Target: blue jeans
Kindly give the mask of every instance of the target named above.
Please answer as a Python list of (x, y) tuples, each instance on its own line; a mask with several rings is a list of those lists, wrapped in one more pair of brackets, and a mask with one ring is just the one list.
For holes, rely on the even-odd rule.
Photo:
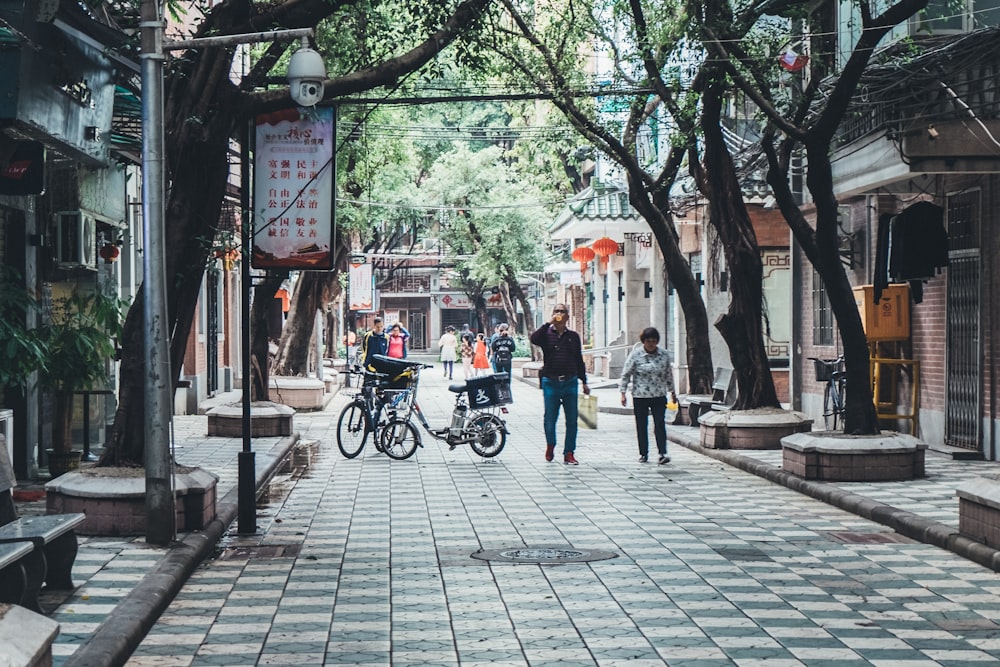
[(566, 431), (563, 451), (564, 455), (575, 451), (578, 426), (578, 407), (577, 400), (579, 379), (575, 376), (564, 381), (560, 381), (543, 377), (541, 381), (544, 404), (544, 429), (547, 445), (556, 445), (556, 424), (558, 420), (561, 405), (565, 412)]

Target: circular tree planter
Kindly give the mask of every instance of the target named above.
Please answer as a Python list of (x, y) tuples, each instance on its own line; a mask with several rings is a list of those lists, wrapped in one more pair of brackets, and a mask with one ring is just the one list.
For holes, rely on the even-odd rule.
[(910, 480), (923, 477), (925, 473), (925, 451), (929, 446), (913, 436), (896, 432), (885, 432), (875, 435), (846, 435), (840, 432), (818, 431), (791, 435), (782, 439), (782, 470), (807, 479), (825, 481), (895, 481)]
[(778, 408), (759, 408), (750, 410), (714, 410), (700, 417), (700, 443), (702, 447), (720, 449), (781, 449), (782, 438), (791, 434), (811, 431), (813, 420), (802, 413)]

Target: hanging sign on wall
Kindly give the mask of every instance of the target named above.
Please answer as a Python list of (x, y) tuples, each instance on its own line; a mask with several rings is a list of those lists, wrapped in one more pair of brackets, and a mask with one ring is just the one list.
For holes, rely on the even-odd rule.
[(258, 116), (256, 122), (254, 173), (254, 217), (252, 267), (266, 269), (328, 270), (333, 268), (335, 115), (333, 107), (311, 109), (308, 116), (301, 116), (299, 108)]

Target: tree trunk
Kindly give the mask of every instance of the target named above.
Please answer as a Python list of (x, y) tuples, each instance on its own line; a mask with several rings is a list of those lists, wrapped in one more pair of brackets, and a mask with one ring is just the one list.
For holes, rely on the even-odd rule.
[(54, 391), (53, 396), (52, 450), (58, 453), (68, 453), (73, 449), (72, 426), (73, 407), (74, 393), (66, 391)]
[(275, 362), (274, 371), (276, 375), (289, 376), (307, 376), (309, 371), (309, 354), (315, 330), (316, 312), (324, 308), (331, 283), (337, 277), (334, 272), (305, 271), (300, 274), (294, 291), (288, 318), (281, 336), (278, 354)]
[[(763, 269), (755, 233), (745, 205), (736, 172), (722, 133), (721, 116), (725, 90), (720, 83), (707, 86), (702, 101), (702, 124), (704, 135), (704, 176), (702, 184), (709, 203), (710, 220), (722, 243), (730, 276), (729, 285), (731, 297), (729, 311), (714, 324), (727, 343), (738, 386), (738, 394), (734, 409), (750, 409), (764, 407), (780, 407), (763, 339)], [(721, 72), (714, 82), (723, 79)]]
[(833, 177), (826, 147), (806, 143), (809, 166), (807, 184), (816, 205), (816, 259), (814, 265), (822, 280), (836, 320), (844, 348), (846, 389), (844, 433), (869, 436), (880, 432), (873, 398), (869, 363), (870, 351), (852, 289), (839, 255), (837, 233), (837, 202), (833, 189)]
[(520, 304), (523, 317), (520, 321), (516, 321), (511, 322), (511, 326), (525, 335), (529, 335), (533, 331), (534, 315), (527, 296), (517, 281), (513, 283), (508, 282), (510, 289), (511, 298), (516, 300)]
[(489, 330), (489, 317), (487, 308), (486, 299), (480, 294), (474, 301), (477, 318), (479, 325), (479, 332), (485, 333), (487, 336), (491, 333)]
[(254, 289), (250, 316), (251, 320), (251, 366), (249, 379), (251, 383), (251, 401), (269, 401), (270, 352), (269, 345), (272, 336), (269, 330), (270, 308), (276, 293), (285, 278), (283, 275), (272, 275), (264, 278)]
[[(171, 383), (176, 383), (182, 365), (204, 273), (229, 177), (229, 142), (239, 121), (258, 111), (285, 108), (290, 104), (287, 90), (255, 93), (256, 111), (231, 81), (233, 50), (229, 48), (207, 48), (188, 51), (184, 57), (172, 60), (165, 87), (164, 121), (166, 136), (166, 161), (171, 182), (165, 208), (167, 322), (164, 329), (170, 332)], [(122, 338), (123, 343), (118, 409), (99, 465), (144, 465), (145, 412), (144, 399), (145, 378), (143, 337), (142, 288), (127, 316)], [(264, 10), (244, 0), (233, 0), (213, 6), (199, 27), (195, 37), (251, 32), (255, 30), (313, 26), (336, 11), (336, 4), (307, 0), (279, 3)], [(407, 52), (372, 67), (344, 75), (327, 86), (328, 94), (359, 92), (394, 81), (426, 64), (479, 17), (484, 0), (461, 3), (436, 32)]]
[(517, 317), (516, 310), (513, 304), (511, 297), (509, 282), (505, 280), (500, 282), (499, 286), (499, 290), (505, 315), (506, 322), (515, 330), (517, 326)]
[(676, 233), (641, 181), (629, 175), (629, 195), (631, 204), (645, 219), (664, 257), (664, 268), (676, 292), (679, 306), (684, 316), (688, 386), (689, 393), (701, 394), (710, 393), (714, 377), (712, 353), (709, 341), (708, 319), (704, 301), (689, 264), (679, 249)]

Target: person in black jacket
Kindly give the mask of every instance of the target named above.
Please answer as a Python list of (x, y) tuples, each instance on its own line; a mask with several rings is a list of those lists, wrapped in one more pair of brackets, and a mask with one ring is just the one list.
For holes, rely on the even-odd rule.
[(498, 335), (492, 340), (490, 351), (495, 373), (508, 373), (508, 385), (510, 382), (510, 376), (512, 368), (512, 359), (516, 346), (516, 342), (509, 334), (509, 326), (505, 323), (499, 325)]
[(556, 442), (556, 427), (561, 405), (565, 413), (564, 463), (568, 465), (578, 465), (575, 454), (578, 425), (578, 382), (582, 382), (583, 394), (590, 395), (582, 352), (582, 341), (578, 333), (567, 328), (569, 312), (566, 304), (558, 304), (553, 308), (551, 320), (530, 335), (531, 343), (540, 347), (543, 353), (543, 366), (540, 372), (544, 403), (544, 428), (546, 439), (546, 461), (553, 461)]

